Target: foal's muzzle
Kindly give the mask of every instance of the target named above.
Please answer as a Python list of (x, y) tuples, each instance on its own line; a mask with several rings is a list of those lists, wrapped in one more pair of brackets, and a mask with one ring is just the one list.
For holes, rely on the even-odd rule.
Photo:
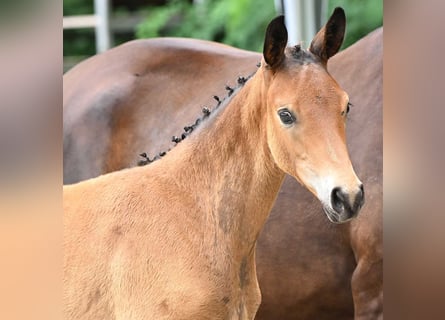
[(363, 185), (361, 184), (356, 192), (346, 192), (340, 187), (335, 187), (331, 192), (331, 208), (325, 206), (324, 210), (331, 222), (338, 223), (343, 223), (348, 221), (356, 216), (360, 210), (364, 203), (364, 192)]

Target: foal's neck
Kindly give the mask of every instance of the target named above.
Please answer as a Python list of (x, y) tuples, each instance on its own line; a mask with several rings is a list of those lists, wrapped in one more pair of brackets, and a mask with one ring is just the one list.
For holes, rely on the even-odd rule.
[(266, 135), (266, 109), (261, 75), (257, 74), (249, 80), (231, 100), (226, 106), (221, 106), (219, 111), (204, 123), (200, 129), (183, 142), (175, 160), (178, 184), (193, 185), (190, 191), (195, 200), (219, 229), (218, 233), (222, 235), (241, 251), (252, 250), (259, 233), (266, 220), (274, 202), (285, 174), (275, 164), (267, 144)]

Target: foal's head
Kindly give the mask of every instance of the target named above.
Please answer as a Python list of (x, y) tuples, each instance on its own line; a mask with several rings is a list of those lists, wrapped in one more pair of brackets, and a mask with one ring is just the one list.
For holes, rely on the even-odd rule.
[(295, 177), (313, 193), (320, 200), (329, 219), (336, 223), (346, 222), (357, 214), (364, 202), (364, 193), (362, 184), (355, 174), (347, 151), (345, 133), (346, 116), (349, 110), (348, 96), (328, 73), (326, 67), (328, 59), (338, 52), (344, 37), (345, 25), (345, 17), (343, 9), (337, 8), (326, 24), (313, 39), (308, 51), (302, 49), (298, 46), (286, 48), (287, 34), (283, 17), (276, 18), (268, 26), (264, 45), (262, 69), (265, 87), (264, 91), (267, 104), (267, 142), (275, 162), (285, 172)]

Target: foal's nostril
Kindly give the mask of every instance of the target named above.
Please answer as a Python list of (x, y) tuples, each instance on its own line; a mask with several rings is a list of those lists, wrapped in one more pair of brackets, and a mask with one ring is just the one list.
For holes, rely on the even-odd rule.
[(332, 208), (340, 218), (344, 221), (353, 217), (357, 215), (364, 203), (364, 189), (362, 184), (360, 184), (354, 193), (350, 192), (345, 192), (345, 190), (340, 187), (335, 187), (331, 192), (331, 204)]
[(337, 212), (341, 212), (345, 209), (344, 208), (345, 197), (340, 187), (336, 187), (332, 190), (331, 195), (331, 200), (332, 208)]

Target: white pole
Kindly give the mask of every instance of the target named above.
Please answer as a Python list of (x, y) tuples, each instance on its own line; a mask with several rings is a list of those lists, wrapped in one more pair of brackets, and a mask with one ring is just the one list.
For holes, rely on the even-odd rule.
[(328, 1), (326, 0), (317, 0), (321, 3), (319, 3), (320, 7), (319, 12), (320, 10), (319, 17), (320, 17), (318, 21), (317, 27), (317, 31), (319, 29), (326, 23), (328, 15)]
[(327, 4), (326, 0), (283, 0), (285, 18), (289, 36), (289, 44), (293, 45), (302, 42), (305, 47), (309, 46), (318, 29), (320, 28), (318, 18), (325, 13), (318, 11), (325, 10)]
[(109, 0), (94, 0), (94, 7), (97, 24), (95, 29), (96, 41), (96, 52), (99, 53), (104, 51), (110, 48), (111, 44), (110, 38), (111, 38), (110, 34), (109, 21)]
[(282, 0), (274, 0), (274, 4), (276, 13), (280, 15), (284, 13), (283, 5)]
[(316, 33), (316, 19), (315, 10), (314, 5), (315, 7), (315, 2), (313, 1), (308, 1), (306, 0), (304, 3), (304, 7), (305, 21), (304, 36), (301, 40), (303, 41), (304, 47), (309, 47), (310, 43), (314, 37)]
[(290, 45), (294, 45), (298, 43), (301, 39), (302, 35), (301, 12), (301, 2), (297, 0), (284, 0), (283, 3), (285, 18), (285, 22), (288, 32), (288, 42)]

